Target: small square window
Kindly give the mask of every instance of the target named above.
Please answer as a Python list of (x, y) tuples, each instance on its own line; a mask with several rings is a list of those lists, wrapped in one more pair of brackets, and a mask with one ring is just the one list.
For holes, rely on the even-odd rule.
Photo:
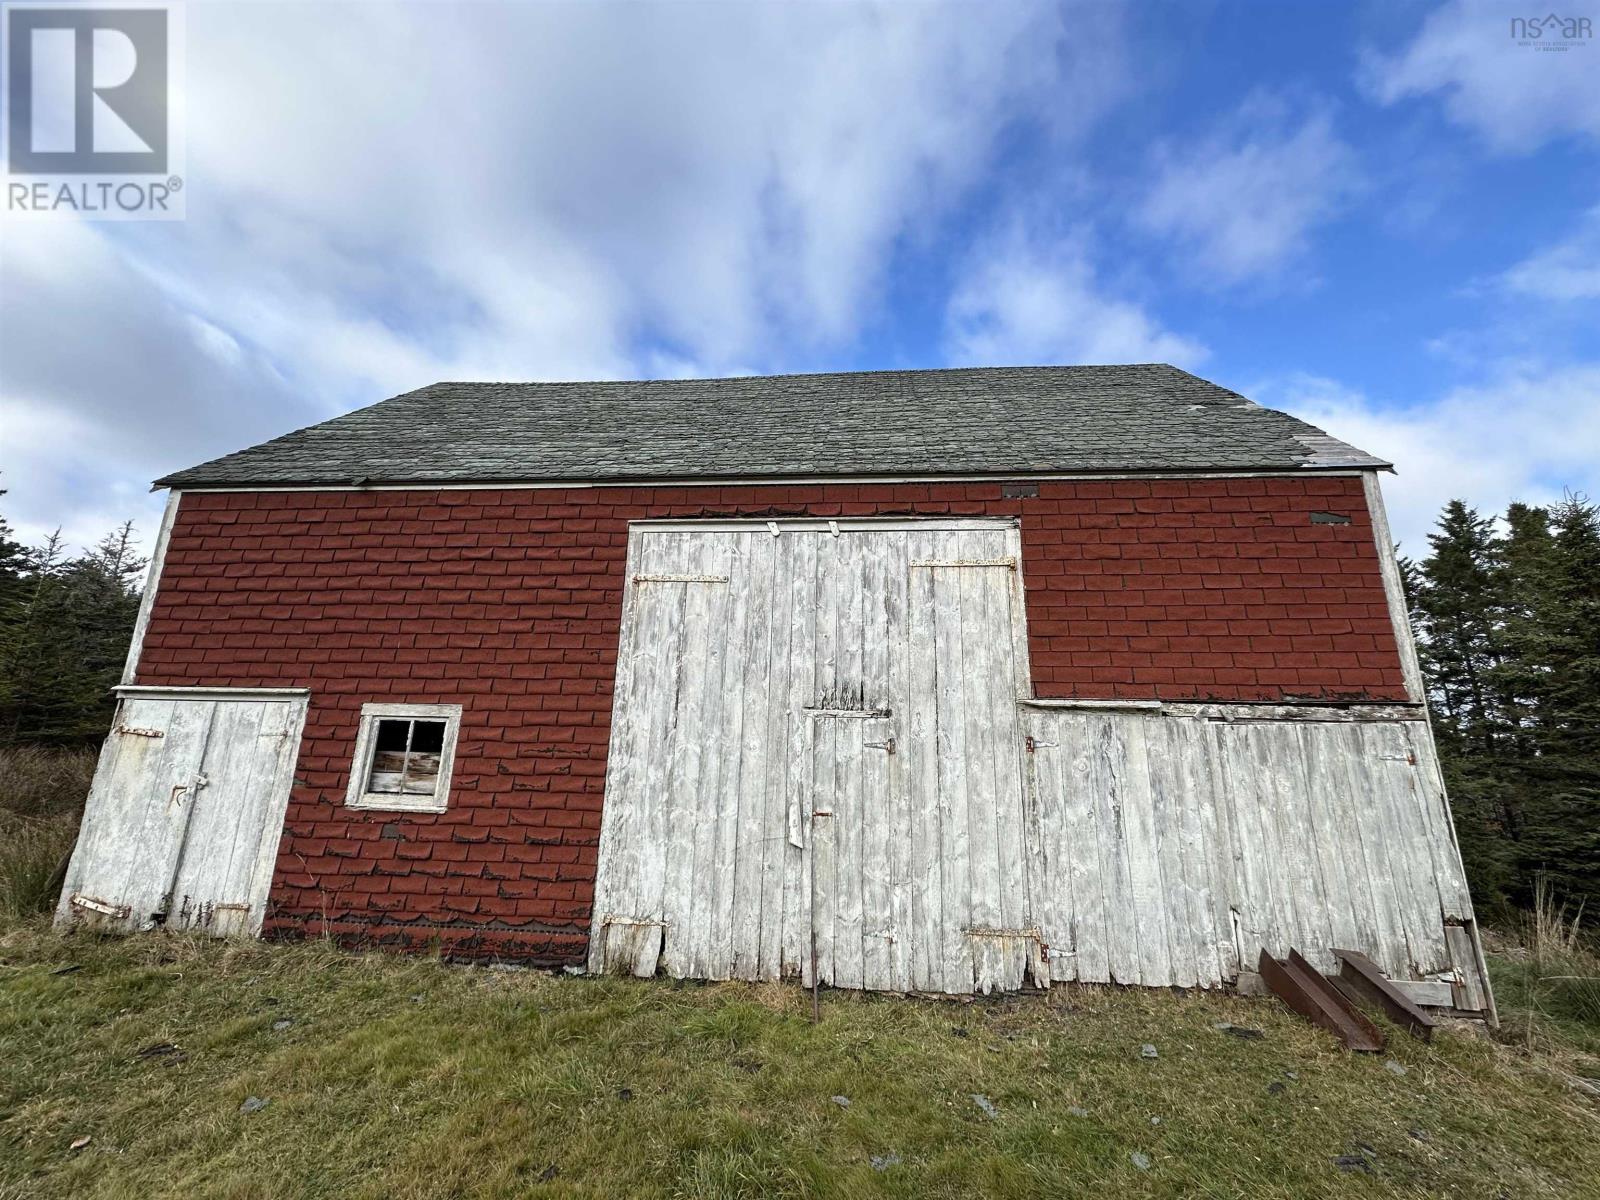
[(365, 704), (346, 802), (349, 807), (442, 813), (447, 807), (452, 766), (461, 709), (458, 705), (414, 705)]

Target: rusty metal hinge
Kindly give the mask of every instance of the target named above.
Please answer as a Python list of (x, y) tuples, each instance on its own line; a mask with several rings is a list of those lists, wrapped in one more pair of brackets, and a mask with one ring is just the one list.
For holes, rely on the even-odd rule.
[(129, 905), (115, 905), (99, 899), (81, 894), (73, 894), (69, 900), (69, 906), (90, 911), (118, 919), (126, 918), (132, 910)]

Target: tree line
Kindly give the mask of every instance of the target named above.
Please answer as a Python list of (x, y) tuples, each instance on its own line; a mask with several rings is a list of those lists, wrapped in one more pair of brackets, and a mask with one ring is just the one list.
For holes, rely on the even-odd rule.
[(1600, 511), (1583, 497), (1571, 496), (1547, 509), (1513, 502), (1499, 520), (1483, 516), (1458, 500), (1444, 507), (1424, 558), (1402, 564), (1439, 749), (1466, 869), (1479, 907), (1526, 906), (1540, 874), (1564, 897), (1600, 907)]
[[(1485, 517), (1458, 500), (1445, 506), (1424, 557), (1402, 563), (1437, 740), (1464, 860), (1474, 894), (1484, 909), (1526, 905), (1540, 873), (1571, 899), (1600, 902), (1600, 510), (1583, 498), (1571, 497), (1547, 509), (1513, 502), (1501, 518)], [(20, 544), (0, 517), (0, 744), (95, 745), (104, 735), (137, 613), (147, 561), (135, 553), (131, 521), (112, 531), (91, 550), (70, 556), (57, 534), (36, 548)]]
[(10, 525), (0, 516), (0, 743), (56, 746), (95, 745), (105, 736), (113, 707), (112, 687), (118, 684), (137, 616), (147, 560), (137, 555), (132, 522), (125, 522), (86, 552), (69, 554), (58, 531), (37, 548), (18, 543)]

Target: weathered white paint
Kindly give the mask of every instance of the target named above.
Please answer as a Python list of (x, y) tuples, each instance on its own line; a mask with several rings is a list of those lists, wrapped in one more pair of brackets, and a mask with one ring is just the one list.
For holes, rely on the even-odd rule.
[[(1426, 691), (1396, 551), (1377, 473), (1371, 471), (1363, 475), (1363, 487), (1375, 538), (1391, 621), (1400, 655), (1408, 697), (1423, 710), (1419, 736), (1421, 765), (1429, 778), (1425, 786), (1438, 794), (1438, 810), (1429, 809), (1442, 825), (1442, 836), (1435, 842), (1439, 853), (1458, 868), (1461, 860), (1426, 705)], [(1471, 969), (1463, 969), (1464, 978), (1461, 1007), (1486, 1011), (1491, 1024), (1498, 1026), (1498, 1016), (1492, 991), (1487, 985), (1488, 974), (1480, 930), (1475, 922), (1468, 922), (1451, 938), (1459, 958), (1470, 947)]]
[(1425, 695), (1420, 663), (1410, 622), (1398, 560), (1388, 522), (1380, 484), (1376, 473), (1367, 473), (1363, 478), (1364, 494), (1374, 535), (1394, 635), (1400, 652), (1402, 671), (1408, 698), (1414, 703), (1424, 703)]
[(195, 928), (222, 935), (260, 932), (307, 706), (304, 691), (199, 690), (122, 688), (112, 732), (103, 747), (57, 910), (58, 924), (84, 922), (100, 928), (145, 929), (161, 923), (172, 928)]
[(1263, 947), (1279, 957), (1294, 946), (1323, 970), (1335, 970), (1332, 948), (1362, 949), (1394, 979), (1421, 980), (1445, 976), (1461, 981), (1461, 1008), (1484, 1009), (1490, 997), (1473, 944), (1473, 913), (1425, 725), (1420, 720), (1353, 720), (1338, 710), (1309, 710), (1294, 722), (1130, 710), (1048, 709), (1023, 706), (1046, 865), (1037, 910), (1055, 979), (1210, 987), (1252, 969)]
[(813, 977), (836, 986), (960, 993), (1020, 987), (1029, 972), (1044, 976), (1040, 941), (1031, 929), (1022, 756), (1016, 701), (1027, 690), (1016, 523), (1010, 520), (781, 522), (775, 538), (767, 522), (641, 525), (631, 535), (590, 968), (716, 978)]
[[(348, 780), (345, 804), (349, 808), (410, 812), (439, 813), (447, 811), (462, 708), (459, 704), (366, 703), (362, 707), (357, 743)], [(371, 792), (367, 790), (376, 746), (378, 721), (385, 718), (402, 719), (430, 719), (444, 722), (445, 728), (438, 772), (433, 792), (426, 794)]]
[(131, 685), (136, 677), (137, 669), (161, 577), (171, 531), (181, 499), (182, 491), (175, 489), (168, 494), (155, 544), (153, 548), (132, 636), (121, 679), (122, 685)]
[(1047, 702), (1030, 698), (1016, 526), (1009, 521), (646, 522), (632, 528), (590, 969), (716, 978), (819, 980), (836, 986), (945, 993), (1015, 989), (1031, 978), (1211, 987), (1234, 980), (1266, 948), (1282, 956), (1292, 945), (1329, 970), (1334, 947), (1363, 950), (1397, 979), (1453, 983), (1462, 1004), (1487, 1002), (1469, 903), (1427, 728), (1416, 705), (1303, 706), (1156, 702)]

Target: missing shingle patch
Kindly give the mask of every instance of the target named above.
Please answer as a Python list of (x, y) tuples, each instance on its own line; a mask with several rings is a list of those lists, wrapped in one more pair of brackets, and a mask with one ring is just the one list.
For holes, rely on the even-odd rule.
[(1351, 523), (1352, 519), (1349, 515), (1322, 511), (1313, 511), (1310, 515), (1311, 524), (1340, 525), (1347, 525)]

